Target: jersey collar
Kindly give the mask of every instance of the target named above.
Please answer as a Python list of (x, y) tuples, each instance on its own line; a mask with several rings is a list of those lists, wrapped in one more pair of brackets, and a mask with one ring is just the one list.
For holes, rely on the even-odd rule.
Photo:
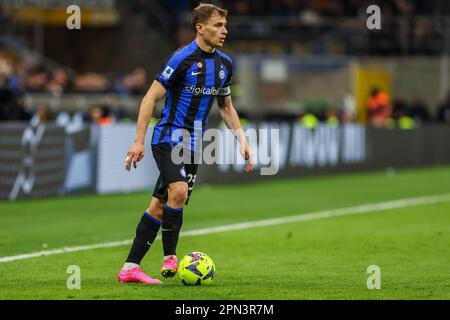
[(192, 45), (200, 52), (201, 57), (209, 58), (214, 57), (217, 50), (217, 47), (212, 53), (204, 51), (199, 47), (195, 39), (194, 39), (191, 44)]

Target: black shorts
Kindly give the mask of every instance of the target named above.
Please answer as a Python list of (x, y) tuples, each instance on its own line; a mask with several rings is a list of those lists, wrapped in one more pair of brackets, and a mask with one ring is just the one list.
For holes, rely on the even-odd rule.
[(161, 143), (152, 145), (152, 150), (153, 156), (160, 172), (160, 173), (153, 192), (153, 196), (166, 202), (168, 198), (168, 184), (179, 181), (185, 181), (188, 185), (188, 196), (186, 202), (187, 205), (194, 186), (197, 173), (198, 165), (194, 163), (195, 154), (191, 153), (191, 163), (184, 163), (176, 164), (171, 161), (171, 154), (172, 150), (169, 143)]

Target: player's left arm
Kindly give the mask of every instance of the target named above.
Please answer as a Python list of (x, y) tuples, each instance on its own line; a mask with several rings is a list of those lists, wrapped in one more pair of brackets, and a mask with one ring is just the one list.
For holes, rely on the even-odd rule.
[(249, 145), (244, 132), (240, 124), (240, 120), (237, 112), (234, 107), (232, 102), (231, 95), (226, 96), (218, 96), (217, 99), (219, 107), (219, 112), (222, 118), (228, 127), (237, 138), (240, 143), (240, 152), (246, 161), (247, 159), (247, 164), (244, 170), (246, 172), (250, 172), (253, 168), (253, 159)]

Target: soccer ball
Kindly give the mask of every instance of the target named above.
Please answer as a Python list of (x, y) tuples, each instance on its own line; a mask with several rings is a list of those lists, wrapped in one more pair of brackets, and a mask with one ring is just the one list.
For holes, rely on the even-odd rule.
[(188, 286), (193, 285), (197, 285), (210, 284), (214, 279), (216, 270), (215, 265), (211, 258), (207, 254), (200, 252), (196, 251), (186, 254), (188, 255), (184, 256), (180, 262), (178, 272), (178, 278), (184, 285)]

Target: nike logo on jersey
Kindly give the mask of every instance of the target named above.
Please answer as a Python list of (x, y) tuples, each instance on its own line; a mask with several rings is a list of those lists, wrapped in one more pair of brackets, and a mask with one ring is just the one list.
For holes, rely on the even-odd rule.
[(196, 72), (192, 71), (191, 74), (191, 75), (195, 76), (193, 75), (197, 75), (202, 73), (202, 71), (198, 72)]

